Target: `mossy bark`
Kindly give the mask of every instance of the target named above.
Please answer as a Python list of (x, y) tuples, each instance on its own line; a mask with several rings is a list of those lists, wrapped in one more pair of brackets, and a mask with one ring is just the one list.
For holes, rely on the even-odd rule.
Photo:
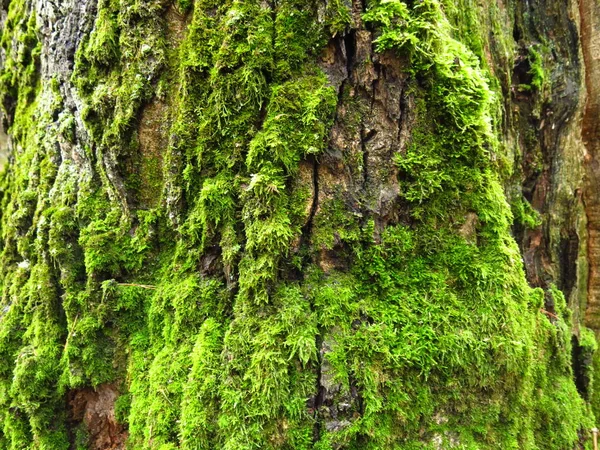
[(477, 448), (562, 449), (591, 448), (591, 429), (600, 410), (595, 334), (600, 333), (598, 263), (598, 150), (600, 14), (596, 0), (566, 0), (487, 2), (432, 0), (176, 0), (0, 0), (0, 153), (7, 155), (0, 181), (0, 449), (356, 449)]

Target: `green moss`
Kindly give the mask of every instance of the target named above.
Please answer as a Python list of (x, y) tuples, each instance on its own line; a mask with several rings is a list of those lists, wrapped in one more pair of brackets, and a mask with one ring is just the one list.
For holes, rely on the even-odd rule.
[(363, 234), (361, 224), (361, 217), (360, 213), (349, 214), (348, 210), (340, 195), (329, 200), (322, 202), (320, 212), (315, 218), (313, 225), (313, 233), (311, 237), (311, 241), (317, 248), (331, 250), (337, 245), (344, 244), (352, 246), (357, 244), (361, 239)]
[[(454, 437), (461, 442), (478, 441), (503, 442), (502, 447), (533, 448), (549, 441), (553, 448), (568, 448), (578, 440), (577, 432), (589, 426), (586, 408), (572, 381), (570, 353), (570, 315), (562, 294), (555, 287), (550, 291), (560, 318), (553, 326), (532, 305), (539, 304), (539, 294), (529, 288), (524, 279), (517, 250), (508, 230), (511, 214), (499, 184), (492, 156), (498, 147), (490, 122), (493, 97), (477, 61), (463, 45), (453, 39), (450, 29), (436, 2), (422, 2), (410, 8), (402, 2), (387, 1), (373, 6), (365, 16), (365, 20), (377, 23), (382, 30), (377, 42), (380, 50), (393, 49), (411, 55), (415, 75), (425, 78), (425, 88), (414, 92), (420, 98), (418, 119), (409, 149), (396, 160), (401, 172), (402, 195), (411, 205), (411, 214), (417, 221), (413, 228), (387, 241), (412, 243), (402, 251), (396, 248), (377, 257), (371, 269), (361, 268), (360, 273), (371, 276), (364, 285), (393, 290), (396, 284), (404, 311), (412, 289), (417, 290), (415, 300), (427, 299), (427, 303), (407, 307), (416, 317), (407, 323), (421, 325), (415, 330), (405, 325), (396, 328), (415, 334), (413, 342), (421, 343), (416, 352), (413, 345), (400, 353), (416, 359), (405, 359), (409, 369), (413, 363), (425, 377), (435, 377), (437, 409), (444, 409), (444, 386), (448, 386), (449, 404), (452, 390), (461, 392), (461, 407), (466, 405), (478, 389), (485, 389), (492, 398), (497, 395), (520, 400), (517, 404), (471, 405), (469, 425), (464, 429), (457, 423), (441, 429), (454, 429)], [(443, 224), (470, 211), (477, 213), (477, 247)], [(514, 392), (504, 386), (494, 395), (494, 383), (519, 377), (519, 385)], [(549, 348), (562, 355), (556, 363), (540, 350)], [(388, 265), (401, 260), (403, 277), (381, 276), (400, 273)], [(420, 414), (432, 421), (433, 410), (428, 411), (426, 402)], [(540, 428), (533, 425), (538, 417), (546, 417), (546, 425)], [(573, 411), (568, 424), (561, 420), (566, 411)], [(450, 308), (445, 312), (424, 312), (441, 306)], [(379, 298), (395, 298), (395, 293), (375, 294)], [(493, 434), (487, 426), (492, 419), (496, 423)], [(435, 325), (435, 317), (443, 318), (443, 325)], [(529, 406), (537, 396), (535, 412)], [(474, 329), (488, 335), (475, 337)], [(555, 402), (553, 388), (562, 400)], [(398, 342), (411, 342), (409, 335)], [(461, 391), (471, 385), (471, 394)], [(391, 336), (381, 342), (395, 342)], [(401, 378), (396, 374), (385, 379)], [(426, 313), (427, 320), (417, 318)], [(360, 360), (373, 360), (369, 355)], [(410, 397), (419, 397), (416, 390)], [(537, 355), (530, 349), (540, 349)], [(375, 399), (385, 397), (381, 392)], [(532, 400), (520, 403), (525, 397)]]
[(528, 51), (529, 51), (530, 70), (529, 73), (532, 77), (531, 85), (539, 91), (543, 91), (546, 81), (546, 77), (543, 65), (543, 59), (541, 54), (534, 46), (530, 46)]
[(532, 208), (531, 204), (525, 199), (524, 198), (513, 201), (511, 205), (512, 212), (515, 222), (524, 226), (530, 229), (534, 229), (542, 224), (542, 220), (539, 212)]
[[(481, 65), (486, 41), (477, 33), (482, 15), (432, 0), (410, 4), (395, 0), (371, 1), (363, 19), (375, 31), (377, 51), (400, 52), (410, 63), (410, 95), (417, 105), (409, 145), (394, 161), (399, 172), (400, 198), (411, 216), (374, 234), (374, 218), (352, 215), (341, 191), (321, 203), (312, 223), (312, 197), (318, 187), (298, 184), (302, 165), (320, 163), (339, 102), (350, 103), (348, 86), (339, 98), (318, 66), (318, 57), (330, 38), (355, 25), (348, 2), (331, 0), (325, 6), (298, 0), (281, 0), (272, 5), (259, 1), (178, 1), (177, 7), (190, 13), (186, 35), (177, 50), (166, 48), (166, 3), (148, 1), (100, 2), (94, 30), (79, 45), (73, 81), (84, 103), (83, 120), (91, 138), (85, 151), (89, 169), (59, 158), (56, 142), (75, 142), (74, 117), (66, 113), (55, 82), (38, 81), (34, 15), (23, 14), (24, 2), (13, 0), (1, 42), (8, 59), (0, 75), (0, 99), (16, 118), (10, 132), (22, 149), (1, 181), (0, 230), (3, 240), (0, 312), (0, 448), (69, 448), (64, 396), (72, 388), (119, 381), (123, 392), (114, 408), (118, 422), (129, 425), (129, 448), (393, 449), (459, 445), (465, 448), (572, 448), (591, 424), (588, 408), (573, 383), (570, 312), (561, 292), (553, 286), (547, 293), (527, 286), (518, 249), (509, 232), (513, 218), (533, 227), (539, 223), (526, 203), (509, 206), (501, 186), (502, 148), (497, 139), (498, 85)], [(128, 179), (140, 146), (136, 134), (141, 107), (168, 92), (173, 119), (164, 160), (148, 160)], [(317, 267), (318, 253), (347, 252), (345, 271)], [(161, 178), (151, 189), (155, 208), (136, 211), (140, 182)], [(584, 329), (579, 344), (591, 355), (595, 343)], [(350, 127), (367, 111), (353, 110), (347, 116)], [(339, 410), (316, 399), (330, 394)], [(466, 27), (453, 30), (446, 15)], [(473, 230), (462, 229), (472, 215)]]
[(220, 365), (221, 361), (220, 354), (222, 350), (222, 334), (221, 325), (211, 317), (203, 323), (192, 353), (192, 367), (188, 378), (185, 384), (182, 405), (180, 428), (181, 443), (183, 448), (191, 448), (198, 446), (209, 448), (217, 435), (218, 429), (219, 398), (218, 393), (221, 380)]
[(11, 4), (8, 9), (8, 13), (3, 26), (0, 43), (6, 55), (0, 77), (0, 104), (11, 117), (14, 113), (18, 118), (17, 108), (22, 110), (28, 106), (35, 96), (41, 47), (36, 35), (36, 20), (35, 15), (26, 14), (27, 4), (26, 0), (21, 0)]
[[(5, 173), (2, 203), (2, 231), (3, 241), (1, 263), (6, 270), (2, 277), (0, 351), (2, 363), (0, 369), (0, 397), (2, 429), (0, 433), (0, 445), (9, 448), (27, 448), (34, 440), (40, 447), (63, 448), (68, 445), (61, 392), (56, 385), (61, 369), (58, 363), (66, 334), (56, 281), (56, 271), (46, 250), (49, 228), (45, 210), (48, 206), (47, 194), (56, 175), (56, 150), (39, 130), (48, 125), (62, 104), (54, 83), (44, 88), (39, 83), (37, 71), (41, 49), (36, 37), (35, 15), (27, 15), (25, 2), (11, 3), (0, 41), (6, 58), (0, 76), (0, 97), (5, 114), (14, 119), (9, 130), (21, 145), (15, 157), (18, 163), (13, 170)], [(50, 128), (48, 135), (57, 132)]]

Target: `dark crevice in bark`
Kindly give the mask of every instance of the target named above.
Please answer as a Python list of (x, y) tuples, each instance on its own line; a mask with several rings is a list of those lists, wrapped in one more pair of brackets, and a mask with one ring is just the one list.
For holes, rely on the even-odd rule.
[(367, 0), (362, 0), (360, 1), (361, 11), (364, 12), (367, 10)]
[(577, 277), (577, 261), (579, 249), (579, 238), (575, 229), (568, 230), (568, 235), (561, 238), (559, 251), (560, 263), (560, 274), (559, 287), (563, 292), (566, 298), (569, 298), (575, 284)]
[(573, 377), (577, 390), (583, 399), (589, 400), (590, 394), (590, 387), (591, 382), (589, 373), (592, 365), (592, 353), (586, 352), (585, 348), (581, 346), (577, 337), (573, 335), (571, 340), (572, 348), (572, 361)]
[(300, 231), (299, 241), (295, 247), (295, 251), (300, 256), (301, 262), (300, 267), (293, 264), (287, 264), (286, 278), (290, 280), (302, 281), (305, 277), (305, 268), (312, 263), (312, 256), (310, 252), (310, 241), (312, 233), (314, 218), (317, 212), (319, 200), (319, 163), (314, 155), (308, 155), (307, 160), (312, 166), (312, 170), (311, 179), (313, 187), (313, 194), (310, 209), (306, 220)]
[(323, 423), (323, 419), (319, 412), (320, 408), (323, 406), (325, 398), (325, 389), (321, 382), (322, 380), (322, 373), (323, 357), (321, 353), (321, 348), (323, 344), (323, 332), (320, 327), (315, 338), (315, 343), (317, 351), (317, 365), (316, 388), (316, 395), (309, 400), (309, 408), (312, 408), (315, 422), (313, 426), (313, 445), (319, 442), (321, 435)]
[(345, 52), (346, 66), (348, 77), (351, 81), (354, 68), (356, 56), (356, 30), (350, 30), (344, 37), (343, 43)]
[(269, 6), (271, 10), (271, 18), (273, 26), (271, 36), (272, 40), (271, 42), (272, 48), (275, 48), (276, 42), (276, 37), (277, 35), (276, 30), (276, 26), (275, 26), (277, 18), (277, 0), (270, 0), (269, 5)]
[(337, 101), (334, 119), (334, 123), (337, 123), (339, 119), (340, 107), (343, 103), (344, 99), (344, 93), (346, 85), (348, 81), (349, 80), (345, 79), (341, 83), (337, 93)]
[(360, 133), (361, 146), (362, 156), (362, 162), (363, 188), (367, 189), (366, 188), (369, 180), (369, 170), (368, 165), (369, 153), (366, 145), (369, 140), (376, 134), (375, 130), (366, 131), (364, 124), (361, 124)]
[(513, 37), (514, 41), (518, 43), (521, 39), (521, 36), (522, 34), (517, 20), (515, 20), (515, 22), (513, 26)]
[(319, 181), (318, 183), (319, 175), (318, 171), (319, 169), (319, 165), (316, 156), (313, 156), (313, 171), (312, 175), (313, 187), (313, 200), (310, 211), (307, 226), (307, 233), (309, 236), (312, 229), (313, 220), (316, 213), (318, 207), (319, 189)]
[(400, 144), (402, 131), (409, 105), (408, 104), (408, 97), (406, 93), (406, 86), (403, 86), (400, 96), (399, 108), (398, 121), (398, 132), (397, 136), (398, 142)]

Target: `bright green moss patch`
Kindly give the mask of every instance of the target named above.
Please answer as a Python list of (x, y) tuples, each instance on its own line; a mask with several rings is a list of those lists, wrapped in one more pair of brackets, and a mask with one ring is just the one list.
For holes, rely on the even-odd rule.
[[(350, 103), (348, 85), (339, 97), (316, 63), (329, 39), (359, 25), (348, 2), (277, 1), (178, 1), (177, 8), (188, 12), (186, 34), (177, 50), (167, 38), (169, 4), (152, 1), (100, 1), (94, 29), (79, 46), (73, 81), (84, 104), (82, 115), (90, 140), (83, 149), (85, 164), (63, 158), (55, 142), (75, 143), (74, 117), (65, 111), (56, 83), (37, 80), (35, 22), (19, 12), (23, 2), (13, 0), (1, 42), (8, 58), (0, 77), (0, 99), (16, 118), (10, 131), (20, 148), (2, 180), (0, 230), (2, 237), (0, 323), (0, 448), (69, 448), (65, 393), (77, 388), (117, 382), (123, 392), (115, 406), (116, 420), (128, 426), (130, 449), (261, 449), (574, 448), (594, 420), (574, 378), (574, 348), (591, 358), (597, 343), (585, 328), (574, 347), (570, 313), (562, 293), (554, 287), (545, 292), (527, 286), (519, 251), (509, 232), (513, 219), (533, 227), (540, 221), (524, 202), (509, 206), (500, 183), (502, 148), (494, 131), (497, 102), (481, 61), (484, 44), (474, 33), (481, 26), (476, 15), (426, 0), (412, 4), (396, 0), (370, 1), (362, 19), (374, 33), (376, 51), (399, 53), (410, 63), (408, 92), (416, 107), (408, 144), (395, 158), (402, 205), (407, 212), (402, 221), (375, 232), (375, 220), (352, 210), (342, 191), (318, 198), (319, 166), (340, 101)], [(145, 148), (139, 125), (143, 110), (166, 96), (169, 130), (159, 159), (136, 160)], [(345, 260), (344, 270), (314, 263), (338, 251)], [(467, 25), (459, 33), (450, 26), (446, 14)], [(87, 438), (81, 427), (75, 444), (83, 447)], [(534, 72), (534, 82), (543, 84), (543, 74)], [(369, 112), (358, 109), (347, 114), (352, 117)], [(594, 382), (588, 365), (582, 374)], [(542, 63), (532, 54), (532, 69)], [(154, 177), (157, 185), (140, 187)]]
[(545, 85), (546, 81), (546, 76), (543, 65), (543, 61), (542, 54), (533, 46), (529, 48), (530, 71), (529, 72), (532, 78), (531, 86), (540, 91), (542, 91)]
[(533, 209), (531, 205), (526, 199), (522, 198), (514, 201), (511, 205), (512, 212), (515, 222), (525, 226), (530, 229), (533, 229), (537, 227), (542, 224), (541, 216), (537, 211)]

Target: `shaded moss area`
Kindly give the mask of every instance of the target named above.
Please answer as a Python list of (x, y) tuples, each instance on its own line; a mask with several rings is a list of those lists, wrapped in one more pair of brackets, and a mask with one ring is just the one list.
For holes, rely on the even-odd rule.
[[(74, 143), (75, 118), (65, 108), (55, 81), (40, 78), (36, 24), (23, 1), (12, 0), (0, 43), (8, 56), (0, 76), (0, 95), (13, 139), (12, 161), (2, 176), (1, 218), (0, 389), (0, 448), (94, 448), (85, 433), (73, 431), (66, 397), (74, 389), (116, 382), (122, 391), (114, 409), (117, 420), (129, 428), (129, 448), (260, 449), (574, 448), (584, 444), (594, 420), (587, 402), (595, 395), (590, 361), (597, 345), (586, 329), (573, 343), (571, 313), (560, 290), (531, 288), (527, 283), (519, 250), (509, 231), (514, 219), (534, 228), (540, 221), (525, 199), (509, 206), (503, 189), (509, 156), (502, 137), (500, 85), (482, 60), (485, 31), (475, 18), (431, 0), (405, 3), (397, 0), (359, 2), (294, 0), (248, 1), (99, 1), (95, 28), (79, 46), (72, 80), (82, 100), (81, 117), (88, 135), (83, 160), (65, 155), (59, 143)], [(335, 88), (319, 65), (326, 44), (357, 31), (372, 32), (375, 51), (405, 60), (413, 119), (408, 140), (389, 163), (397, 173), (401, 218), (379, 231), (374, 217), (352, 211), (342, 194), (319, 204), (319, 161), (328, 151), (330, 130), (349, 87)], [(161, 100), (169, 130), (164, 154), (143, 154), (143, 110)], [(539, 54), (532, 53), (532, 89), (543, 89), (545, 79)], [(321, 253), (343, 248), (345, 267), (323, 267)], [(187, 32), (178, 39), (170, 28), (168, 14), (179, 14)], [(447, 18), (465, 26), (454, 30)]]

